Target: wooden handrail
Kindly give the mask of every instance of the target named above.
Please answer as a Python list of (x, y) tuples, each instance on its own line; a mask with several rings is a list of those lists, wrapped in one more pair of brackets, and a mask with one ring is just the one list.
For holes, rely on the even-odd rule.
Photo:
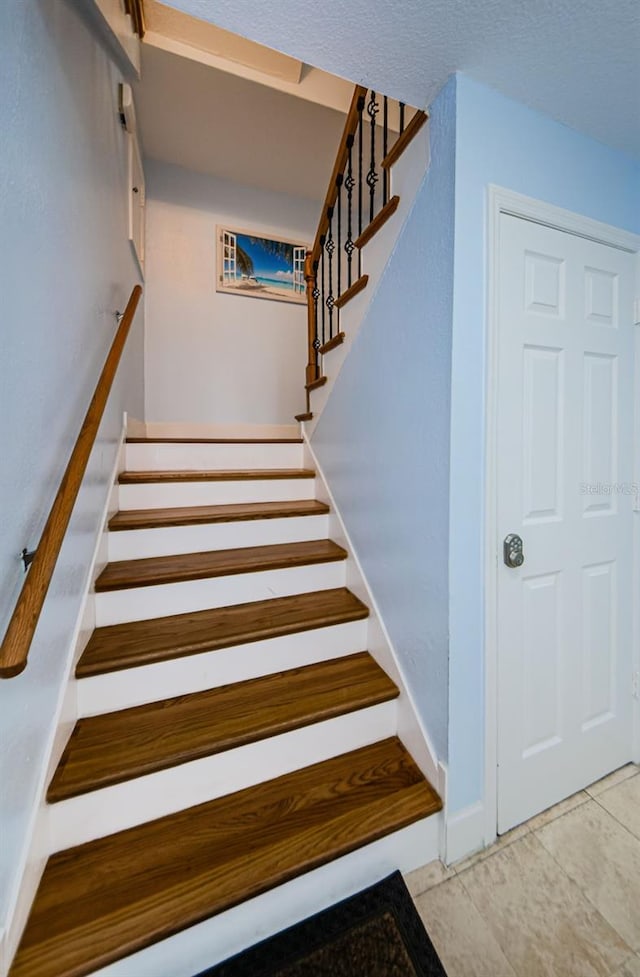
[[(317, 388), (321, 379), (321, 358), (341, 343), (333, 339), (344, 335), (340, 330), (340, 310), (367, 285), (368, 277), (362, 274), (361, 252), (363, 247), (395, 212), (399, 202), (399, 196), (390, 196), (390, 170), (428, 119), (428, 113), (417, 110), (405, 128), (405, 103), (399, 102), (399, 136), (389, 149), (390, 119), (390, 98), (363, 86), (355, 85), (323, 205), (312, 249), (306, 252), (304, 275), (306, 281), (308, 350), (305, 384), (307, 397), (306, 414), (311, 415), (309, 393)], [(353, 197), (357, 195), (357, 218), (354, 235)], [(342, 237), (346, 220), (346, 238)], [(357, 166), (357, 183), (354, 176)]]
[(344, 171), (347, 162), (349, 141), (355, 134), (358, 128), (360, 100), (365, 98), (368, 91), (367, 87), (356, 85), (354, 90), (330, 180), (312, 250), (312, 263), (319, 259), (321, 251), (321, 237), (325, 235), (329, 225), (329, 218), (328, 213), (335, 205), (338, 193), (337, 179)]
[(28, 654), (72, 512), (111, 389), (124, 346), (142, 293), (141, 285), (135, 285), (104, 365), (93, 396), (56, 495), (0, 649), (0, 677), (7, 678), (19, 674), (26, 666)]

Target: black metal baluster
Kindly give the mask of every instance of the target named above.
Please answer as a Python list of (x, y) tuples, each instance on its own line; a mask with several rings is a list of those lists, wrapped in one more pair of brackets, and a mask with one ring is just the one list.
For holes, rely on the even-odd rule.
[(376, 93), (372, 89), (370, 99), (367, 105), (367, 113), (370, 119), (370, 164), (366, 179), (366, 182), (369, 188), (370, 201), (369, 206), (369, 221), (373, 221), (375, 210), (375, 197), (376, 185), (378, 181), (378, 175), (376, 171), (375, 147), (376, 137), (376, 116), (379, 110), (379, 106), (376, 100)]
[(364, 96), (358, 102), (359, 123), (358, 124), (358, 151), (359, 173), (358, 200), (358, 235), (361, 235), (363, 230), (363, 136), (363, 111), (365, 103)]
[[(363, 227), (363, 131), (364, 127), (363, 112), (365, 104), (365, 97), (362, 95), (358, 101), (358, 114), (359, 118), (358, 127), (358, 157), (359, 165), (358, 188), (358, 236), (362, 235)], [(361, 251), (358, 249), (358, 276), (361, 277)]]
[(348, 154), (347, 171), (347, 175), (344, 182), (347, 192), (347, 233), (344, 248), (347, 258), (347, 287), (349, 288), (352, 283), (352, 257), (354, 248), (352, 218), (352, 200), (355, 183), (353, 176), (353, 161), (352, 161), (354, 137), (350, 136), (347, 141)]
[(318, 269), (319, 263), (317, 259), (313, 264), (314, 279), (315, 283), (312, 294), (314, 305), (315, 337), (314, 335), (313, 347), (315, 352), (315, 376), (319, 377), (319, 355), (318, 351), (320, 347), (318, 320), (318, 302), (320, 295), (320, 290), (318, 286)]
[(329, 222), (328, 234), (326, 240), (325, 249), (328, 255), (328, 290), (326, 300), (326, 307), (328, 311), (329, 331), (329, 339), (333, 339), (333, 312), (335, 301), (335, 297), (333, 291), (333, 255), (335, 248), (335, 244), (333, 236), (333, 208), (327, 208), (327, 215)]
[(337, 285), (336, 298), (339, 298), (342, 293), (341, 288), (342, 243), (341, 242), (341, 222), (342, 200), (342, 188), (344, 177), (341, 173), (336, 179), (337, 191), (337, 251), (336, 255), (337, 265)]
[(326, 311), (325, 298), (325, 248), (324, 250), (325, 239), (324, 234), (320, 239), (321, 253), (321, 298), (322, 320), (321, 337), (323, 346), (325, 342), (325, 315)]
[[(383, 101), (383, 159), (386, 158), (388, 150), (388, 98), (385, 94)], [(383, 205), (387, 204), (388, 196), (388, 174), (387, 170), (383, 168)]]
[(405, 103), (401, 102), (399, 103), (400, 115), (400, 136), (403, 132), (405, 127)]

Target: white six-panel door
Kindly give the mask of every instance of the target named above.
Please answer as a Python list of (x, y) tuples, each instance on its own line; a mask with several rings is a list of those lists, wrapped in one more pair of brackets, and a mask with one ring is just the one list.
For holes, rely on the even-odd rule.
[[(627, 252), (509, 215), (500, 215), (499, 346), (497, 441), (499, 563), (498, 576), (498, 830), (500, 834), (628, 761), (632, 750), (632, 523), (634, 342), (633, 331), (633, 256)], [(511, 532), (523, 538), (524, 565), (508, 569), (503, 560), (502, 540)]]

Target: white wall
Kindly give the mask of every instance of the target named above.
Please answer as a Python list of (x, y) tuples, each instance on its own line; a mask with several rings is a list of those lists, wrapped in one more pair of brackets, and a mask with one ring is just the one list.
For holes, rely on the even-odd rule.
[[(0, 129), (2, 141), (0, 156), (0, 294), (3, 300), (0, 345), (0, 637), (4, 631), (23, 580), (20, 550), (36, 545), (115, 331), (114, 310), (122, 309), (138, 276), (127, 238), (125, 139), (117, 117), (117, 86), (121, 76), (80, 12), (82, 5), (63, 0), (2, 0), (0, 7)], [(142, 312), (138, 312), (34, 640), (25, 672), (0, 684), (0, 931), (7, 920), (29, 838), (30, 822), (42, 780), (60, 691), (66, 680), (73, 631), (80, 607), (120, 434), (124, 408), (141, 417), (143, 406), (143, 331)]]
[(260, 424), (293, 422), (294, 415), (304, 409), (304, 370), (306, 363), (306, 306), (216, 292), (216, 224), (225, 223), (311, 243), (321, 206), (312, 201), (250, 188), (151, 160), (145, 164), (147, 184), (146, 321), (146, 419), (151, 422), (234, 423)]

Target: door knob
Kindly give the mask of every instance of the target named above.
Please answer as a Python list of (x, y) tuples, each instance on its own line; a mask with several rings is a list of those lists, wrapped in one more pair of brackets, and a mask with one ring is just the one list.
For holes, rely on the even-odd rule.
[(518, 568), (522, 566), (524, 562), (523, 545), (523, 540), (518, 534), (510, 534), (505, 537), (503, 548), (503, 555), (505, 566), (512, 568)]

